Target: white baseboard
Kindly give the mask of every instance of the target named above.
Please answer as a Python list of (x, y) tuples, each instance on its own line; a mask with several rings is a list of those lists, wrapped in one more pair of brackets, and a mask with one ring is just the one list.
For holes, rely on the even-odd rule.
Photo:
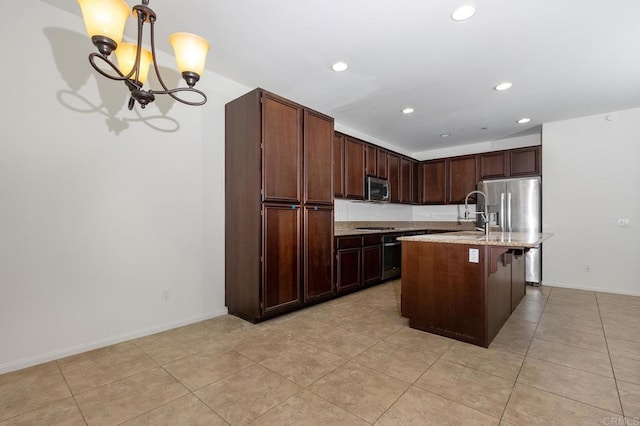
[(2, 364), (0, 364), (0, 374), (18, 370), (69, 356), (88, 351), (123, 342), (133, 339), (150, 335), (224, 315), (228, 313), (227, 307), (223, 307), (203, 315), (188, 318), (144, 329), (138, 330), (107, 338), (84, 343), (78, 345), (33, 356)]
[(566, 288), (605, 293), (609, 293), (625, 295), (634, 296), (640, 296), (640, 291), (622, 290), (609, 288), (589, 287), (570, 284), (557, 282), (551, 282), (543, 279), (543, 286)]

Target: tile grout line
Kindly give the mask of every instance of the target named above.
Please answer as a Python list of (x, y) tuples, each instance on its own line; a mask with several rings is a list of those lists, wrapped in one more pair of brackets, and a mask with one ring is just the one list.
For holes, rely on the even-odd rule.
[(56, 367), (57, 367), (63, 379), (76, 406), (86, 425), (88, 425), (88, 422), (84, 413), (81, 408), (76, 399), (76, 396), (71, 389), (67, 379), (59, 364), (58, 360), (55, 360)]
[(541, 314), (536, 324), (536, 327), (532, 335), (526, 350), (521, 364), (512, 386), (511, 391), (503, 409), (499, 421), (501, 423), (503, 422), (506, 411), (512, 396), (514, 390), (523, 367), (526, 360), (529, 349), (537, 331), (540, 321), (548, 303), (553, 291), (552, 287), (549, 294), (546, 298)]
[(624, 407), (620, 393), (618, 382), (616, 375), (616, 373), (611, 356), (611, 352), (609, 348), (609, 342), (608, 344), (607, 334), (605, 329), (601, 311), (600, 312), (600, 307), (596, 293), (596, 305), (598, 309), (598, 312), (603, 330), (604, 337), (605, 343), (607, 350), (607, 355), (608, 355), (612, 371), (614, 381), (616, 388), (618, 399), (622, 413), (623, 419), (625, 418), (625, 411)]

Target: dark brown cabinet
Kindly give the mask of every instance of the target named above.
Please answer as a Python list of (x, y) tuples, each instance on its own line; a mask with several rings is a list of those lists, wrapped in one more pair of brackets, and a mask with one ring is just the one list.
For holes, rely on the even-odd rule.
[(378, 177), (377, 170), (377, 150), (378, 150), (376, 146), (369, 144), (365, 144), (365, 176), (371, 176)]
[(492, 152), (478, 155), (479, 179), (501, 178), (508, 176), (507, 162), (508, 158), (506, 151), (500, 151), (498, 152)]
[(333, 208), (329, 206), (309, 206), (304, 207), (304, 257), (303, 262), (304, 266), (305, 302), (331, 296), (333, 292), (333, 258), (334, 248), (333, 233), (327, 231), (333, 228)]
[(302, 302), (300, 291), (300, 268), (301, 264), (300, 251), (300, 227), (301, 223), (300, 208), (294, 205), (274, 204), (265, 204), (263, 208), (263, 259), (262, 266), (264, 279), (262, 280), (263, 310), (265, 314), (278, 309), (299, 306)]
[(541, 175), (541, 153), (540, 146), (530, 147), (510, 150), (508, 153), (509, 157), (510, 171), (510, 176), (515, 177), (524, 176)]
[(392, 153), (388, 153), (387, 157), (388, 163), (388, 177), (390, 188), (390, 202), (394, 202), (399, 203), (401, 199), (400, 176), (400, 157), (397, 155)]
[(412, 204), (420, 204), (420, 163), (417, 161), (411, 161), (412, 172), (411, 179), (412, 184), (411, 195), (411, 200)]
[(413, 200), (412, 193), (412, 164), (410, 159), (401, 156), (400, 161), (400, 203), (411, 204)]
[(297, 105), (288, 101), (265, 94), (263, 98), (263, 132), (262, 136), (263, 154), (263, 201), (280, 201), (297, 203), (301, 201), (302, 131), (301, 123), (302, 117), (302, 109)]
[[(478, 181), (476, 155), (471, 156), (457, 157), (448, 160), (447, 182), (448, 186), (447, 197), (448, 204), (463, 204), (468, 193), (476, 189)], [(471, 196), (468, 201), (475, 203), (475, 196)]]
[(388, 179), (388, 153), (385, 149), (377, 148), (377, 176), (382, 179)]
[(346, 135), (344, 146), (345, 155), (344, 156), (345, 178), (345, 197), (351, 199), (364, 199), (365, 195), (364, 181), (365, 173), (365, 148), (364, 143)]
[(540, 146), (529, 147), (478, 154), (479, 179), (487, 179), (513, 177), (536, 176), (541, 174), (541, 155)]
[(344, 181), (345, 172), (344, 163), (344, 147), (345, 135), (334, 131), (333, 161), (333, 180), (334, 196), (337, 198), (345, 198)]
[(358, 288), (362, 285), (361, 269), (362, 237), (358, 236), (353, 236), (349, 237), (340, 237), (336, 238), (336, 291), (340, 293)]
[(422, 186), (422, 204), (447, 204), (447, 199), (446, 182), (447, 164), (446, 160), (433, 160), (427, 161), (421, 164)]
[(225, 300), (230, 313), (254, 322), (295, 309), (307, 303), (333, 294), (333, 148), (335, 143), (333, 125), (333, 119), (261, 89), (257, 89), (225, 105), (225, 116), (225, 227)]
[(363, 236), (362, 259), (362, 280), (364, 285), (378, 283), (382, 277), (382, 245), (380, 233), (375, 235), (367, 235)]

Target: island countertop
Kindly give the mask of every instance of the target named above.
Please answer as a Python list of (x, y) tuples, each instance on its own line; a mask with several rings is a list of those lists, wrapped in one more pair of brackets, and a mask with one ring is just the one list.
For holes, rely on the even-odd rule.
[(401, 237), (397, 239), (403, 241), (441, 243), (477, 245), (484, 245), (510, 247), (531, 248), (538, 246), (554, 234), (548, 233), (533, 233), (492, 231), (488, 236), (482, 231), (463, 231), (456, 232), (436, 234)]

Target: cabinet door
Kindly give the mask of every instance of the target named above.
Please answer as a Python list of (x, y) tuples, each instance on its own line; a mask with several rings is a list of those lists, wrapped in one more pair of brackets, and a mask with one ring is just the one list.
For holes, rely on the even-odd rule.
[(332, 171), (333, 153), (333, 119), (323, 115), (305, 109), (303, 122), (304, 132), (303, 148), (304, 152), (304, 203), (333, 204), (333, 175)]
[(365, 159), (364, 144), (361, 142), (346, 135), (345, 140), (345, 194), (346, 198), (355, 199), (364, 199), (365, 194), (364, 181), (364, 163)]
[(422, 204), (446, 204), (446, 160), (433, 160), (422, 163)]
[(390, 153), (388, 155), (388, 177), (390, 185), (390, 193), (391, 191), (390, 200), (392, 202), (400, 202), (401, 198), (400, 189), (400, 156)]
[(400, 203), (410, 204), (412, 201), (412, 190), (411, 167), (411, 162), (408, 158), (400, 157)]
[[(449, 159), (448, 174), (448, 204), (463, 204), (468, 193), (476, 189), (477, 185), (477, 160), (475, 155), (471, 156), (459, 157)], [(475, 203), (475, 194), (469, 198), (469, 202)]]
[(541, 175), (540, 146), (534, 146), (534, 147), (530, 147), (511, 150), (509, 152), (510, 176), (516, 177), (521, 176)]
[(263, 313), (296, 306), (301, 304), (300, 281), (301, 272), (300, 237), (301, 213), (298, 205), (286, 205), (264, 204), (263, 209), (263, 246), (262, 267), (263, 271), (262, 288), (262, 309)]
[(302, 109), (297, 105), (265, 93), (263, 97), (262, 108), (263, 120), (262, 129), (263, 141), (262, 145), (263, 169), (263, 201), (281, 201), (297, 203), (301, 201), (302, 144)]
[(305, 301), (321, 298), (333, 294), (333, 260), (334, 256), (333, 239), (333, 208), (329, 206), (305, 206), (304, 227), (304, 277), (303, 281)]
[(376, 244), (378, 245), (362, 247), (363, 269), (362, 275), (363, 279), (363, 284), (370, 284), (378, 282), (381, 278), (382, 272), (382, 249), (380, 244)]
[(350, 249), (341, 249), (337, 251), (337, 257), (336, 292), (343, 292), (361, 286), (361, 248), (352, 248)]
[(388, 179), (388, 153), (386, 150), (378, 148), (377, 151), (377, 160), (376, 158), (377, 166), (377, 176), (382, 179)]
[(378, 177), (377, 170), (377, 149), (374, 145), (366, 144), (365, 147), (365, 173), (367, 176), (371, 176)]
[(502, 151), (500, 152), (492, 152), (478, 155), (478, 159), (479, 175), (480, 179), (507, 177), (507, 157), (506, 152)]
[(345, 198), (344, 183), (344, 175), (345, 171), (344, 166), (344, 143), (345, 137), (342, 133), (334, 132), (333, 155), (333, 185), (335, 198)]
[(420, 181), (421, 183), (420, 174), (420, 165), (418, 161), (411, 161), (412, 172), (411, 176), (412, 188), (412, 193), (411, 200), (412, 204), (420, 204)]

